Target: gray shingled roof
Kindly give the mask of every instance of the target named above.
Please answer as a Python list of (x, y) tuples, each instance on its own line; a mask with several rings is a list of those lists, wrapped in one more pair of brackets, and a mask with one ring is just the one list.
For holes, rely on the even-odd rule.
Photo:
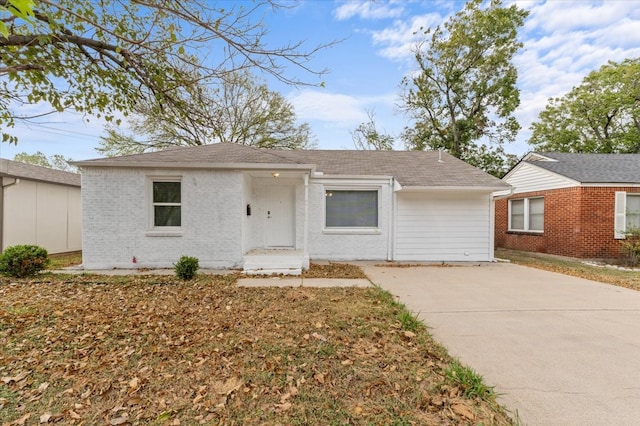
[(0, 159), (0, 176), (25, 179), (60, 184), (79, 187), (81, 186), (81, 178), (80, 174), (67, 172), (44, 167), (4, 159)]
[(550, 158), (558, 161), (542, 161), (538, 160), (526, 162), (582, 183), (619, 183), (636, 184), (640, 183), (640, 154), (599, 154), (577, 153), (560, 153), (536, 152), (535, 154)]
[(501, 185), (500, 180), (446, 153), (441, 154), (442, 162), (438, 161), (439, 153), (435, 151), (367, 151), (345, 150), (300, 150), (296, 151), (279, 151), (278, 155), (304, 163), (316, 165), (316, 170), (326, 174), (339, 175), (379, 175), (394, 176), (402, 186), (454, 186), (507, 188), (509, 185)]
[(505, 189), (509, 187), (505, 182), (445, 153), (441, 153), (442, 161), (438, 161), (440, 153), (431, 151), (367, 151), (345, 150), (269, 150), (228, 143), (223, 143), (194, 147), (175, 148), (163, 151), (110, 158), (89, 160), (73, 163), (83, 167), (99, 166), (118, 167), (170, 166), (176, 163), (252, 164), (315, 165), (316, 171), (331, 175), (353, 175), (394, 176), (402, 186), (415, 186), (494, 187), (498, 189)]
[(247, 146), (230, 143), (219, 143), (215, 144), (189, 147), (175, 147), (160, 151), (106, 158), (101, 158), (83, 161), (73, 162), (82, 166), (116, 166), (120, 164), (128, 167), (138, 165), (143, 166), (150, 163), (165, 164), (170, 165), (174, 163), (212, 163), (245, 164), (249, 163), (262, 164), (287, 163), (295, 164), (294, 161), (286, 160), (281, 157), (273, 155), (274, 150), (267, 150), (254, 148)]

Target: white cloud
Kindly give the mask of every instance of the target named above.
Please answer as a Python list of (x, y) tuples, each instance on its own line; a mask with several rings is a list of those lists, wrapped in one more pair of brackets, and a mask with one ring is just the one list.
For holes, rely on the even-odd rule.
[(629, 1), (550, 1), (544, 2), (518, 2), (518, 6), (528, 9), (531, 13), (520, 35), (525, 47), (514, 59), (519, 71), (519, 86), (521, 90), (521, 108), (515, 113), (523, 129), (518, 136), (518, 140), (511, 149), (519, 155), (529, 150), (525, 142), (531, 136), (528, 128), (546, 106), (549, 98), (563, 96), (580, 83), (588, 73), (599, 68), (610, 60), (617, 61), (640, 56), (640, 4), (637, 0)]
[(367, 111), (371, 109), (375, 109), (376, 105), (383, 104), (392, 108), (396, 98), (396, 94), (378, 96), (374, 97), (358, 97), (334, 93), (329, 93), (316, 90), (309, 89), (291, 93), (287, 98), (294, 106), (297, 117), (302, 121), (319, 121), (332, 124), (339, 127), (354, 128), (361, 123), (368, 120)]
[(414, 16), (407, 20), (397, 20), (389, 27), (379, 31), (372, 31), (372, 39), (374, 46), (382, 46), (378, 54), (389, 59), (402, 61), (412, 59), (412, 53), (418, 42), (424, 39), (424, 31), (437, 25), (443, 22), (444, 18), (439, 13), (430, 13), (421, 15)]
[(362, 19), (382, 19), (395, 18), (401, 16), (404, 10), (404, 8), (400, 2), (392, 2), (386, 3), (380, 2), (376, 2), (369, 0), (358, 0), (356, 1), (350, 1), (343, 3), (334, 10), (334, 16), (339, 20), (346, 20), (356, 16)]
[[(372, 113), (377, 127), (379, 131), (397, 138), (405, 124), (403, 120), (398, 120), (396, 107), (397, 93), (389, 93), (376, 96), (352, 96), (334, 93), (329, 93), (312, 89), (306, 89), (302, 91), (290, 93), (286, 98), (293, 104), (297, 116), (300, 121), (313, 123), (313, 132), (320, 143), (320, 148), (327, 149), (354, 149), (351, 133), (361, 124), (369, 120), (369, 113)], [(402, 149), (401, 142), (397, 139), (396, 144), (398, 149)]]
[(522, 2), (521, 7), (528, 8), (531, 12), (524, 29), (539, 29), (549, 34), (558, 31), (565, 32), (572, 32), (583, 29), (615, 25), (621, 20), (629, 16), (638, 18), (637, 2), (631, 1), (621, 1), (610, 0), (606, 1), (548, 1), (531, 6)]

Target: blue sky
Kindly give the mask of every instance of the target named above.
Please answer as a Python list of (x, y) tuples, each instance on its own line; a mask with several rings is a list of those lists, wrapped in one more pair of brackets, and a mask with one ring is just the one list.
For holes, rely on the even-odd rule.
[[(350, 132), (367, 119), (367, 111), (372, 111), (379, 129), (398, 138), (395, 149), (404, 149), (398, 136), (409, 120), (397, 109), (400, 82), (414, 67), (412, 49), (418, 40), (412, 33), (421, 27), (430, 27), (443, 23), (450, 15), (463, 8), (465, 2), (457, 1), (355, 0), (351, 1), (305, 0), (275, 14), (265, 10), (265, 22), (269, 28), (268, 45), (275, 46), (303, 41), (308, 48), (334, 40), (345, 40), (335, 46), (317, 53), (310, 64), (315, 69), (329, 68), (330, 72), (321, 78), (325, 87), (289, 87), (269, 79), (270, 89), (280, 91), (293, 105), (300, 121), (309, 123), (319, 149), (354, 149)], [(524, 47), (515, 59), (519, 72), (519, 87), (521, 91), (521, 104), (516, 114), (522, 128), (516, 142), (505, 147), (508, 152), (522, 156), (527, 150), (528, 127), (545, 106), (549, 97), (561, 96), (580, 83), (585, 75), (609, 61), (640, 56), (640, 0), (607, 1), (567, 0), (524, 0), (514, 2), (531, 13), (519, 35)], [(74, 113), (67, 113), (47, 117), (47, 122), (28, 128), (21, 124), (14, 129), (20, 138), (18, 146), (0, 144), (0, 157), (11, 158), (18, 152), (60, 154), (78, 160), (98, 157), (94, 150), (103, 131), (100, 120)], [(287, 73), (312, 82), (320, 82), (314, 77), (291, 67)], [(43, 106), (33, 105), (30, 111), (41, 111)]]

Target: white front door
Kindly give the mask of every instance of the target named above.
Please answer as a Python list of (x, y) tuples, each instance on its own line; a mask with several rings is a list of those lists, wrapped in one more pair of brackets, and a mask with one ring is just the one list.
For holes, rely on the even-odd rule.
[(293, 186), (266, 186), (266, 194), (265, 243), (266, 247), (294, 247), (295, 243), (295, 194)]

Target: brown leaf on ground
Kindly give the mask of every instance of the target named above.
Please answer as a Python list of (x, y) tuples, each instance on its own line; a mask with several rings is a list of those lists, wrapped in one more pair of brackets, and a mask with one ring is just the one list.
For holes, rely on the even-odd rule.
[(32, 372), (30, 371), (23, 371), (18, 374), (14, 376), (6, 376), (1, 378), (2, 382), (6, 383), (4, 384), (9, 384), (13, 382), (18, 382), (22, 380), (28, 376)]
[(278, 413), (289, 410), (292, 406), (293, 405), (289, 402), (283, 402), (285, 403), (275, 405), (275, 412), (279, 412)]
[(31, 413), (28, 413), (10, 423), (8, 424), (13, 425), (24, 425), (27, 420), (31, 417)]
[[(401, 417), (406, 424), (511, 424), (507, 416), (491, 401), (466, 401), (443, 392), (448, 356), (425, 332), (417, 331), (409, 336), (398, 328), (398, 307), (386, 301), (377, 288), (239, 288), (233, 283), (237, 276), (201, 276), (187, 283), (168, 276), (135, 276), (127, 277), (43, 275), (33, 280), (0, 280), (0, 406), (0, 425), (38, 424), (40, 414), (50, 414), (46, 424), (190, 424), (241, 424), (249, 426), (276, 424), (390, 424)], [(477, 416), (472, 420), (450, 407), (461, 400)]]
[(327, 264), (320, 264), (311, 262), (309, 269), (302, 273), (303, 278), (336, 278), (359, 279), (367, 278), (362, 269), (355, 265), (340, 263), (335, 263), (331, 262)]
[(129, 419), (126, 417), (117, 417), (109, 420), (109, 424), (113, 426), (122, 425), (128, 423)]
[(470, 421), (474, 421), (475, 417), (475, 415), (473, 412), (467, 405), (459, 403), (454, 403), (451, 407), (452, 411), (459, 416), (461, 416), (465, 418)]
[(236, 391), (243, 385), (243, 380), (238, 377), (232, 377), (223, 382), (217, 382), (213, 385), (218, 394), (227, 396)]

